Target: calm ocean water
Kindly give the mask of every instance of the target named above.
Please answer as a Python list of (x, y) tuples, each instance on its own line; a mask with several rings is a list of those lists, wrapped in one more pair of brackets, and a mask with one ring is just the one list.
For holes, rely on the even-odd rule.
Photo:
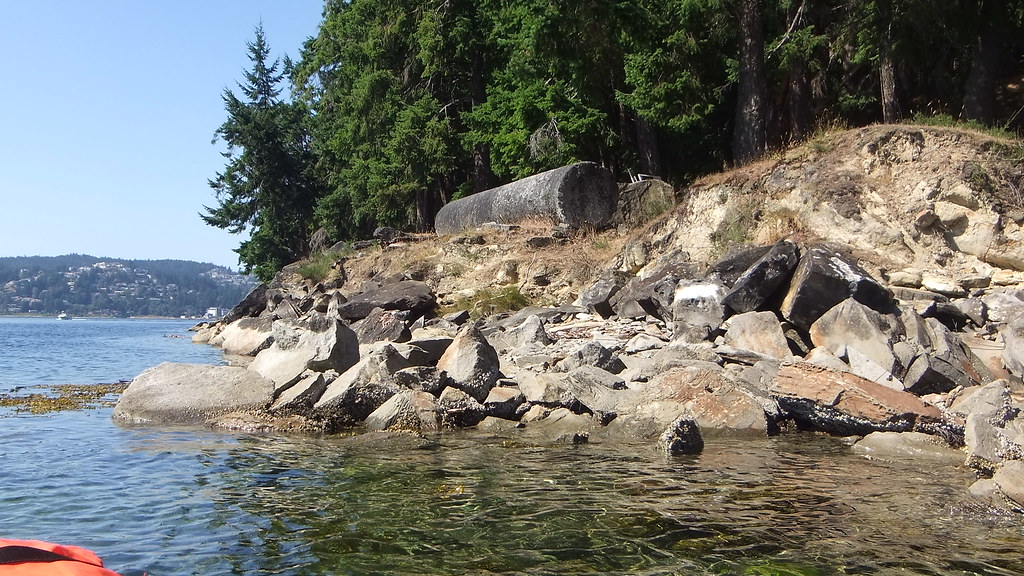
[[(837, 574), (1024, 574), (1024, 516), (997, 512), (964, 495), (974, 476), (966, 469), (916, 463), (892, 464), (859, 458), (837, 439), (803, 434), (764, 439), (711, 438), (701, 456), (668, 460), (646, 446), (595, 441), (583, 446), (541, 446), (526, 436), (498, 436), (475, 430), (428, 439), (401, 439), (385, 442), (349, 437), (316, 438), (223, 433), (196, 428), (119, 427), (111, 422), (109, 407), (37, 416), (3, 413), (0, 423), (0, 536), (45, 539), (86, 546), (98, 552), (110, 567), (125, 574), (185, 575), (484, 574), (722, 574), (811, 576)], [(38, 384), (115, 382), (162, 361), (220, 362), (218, 351), (187, 340), (189, 322), (149, 320), (57, 320), (0, 318), (0, 392)]]

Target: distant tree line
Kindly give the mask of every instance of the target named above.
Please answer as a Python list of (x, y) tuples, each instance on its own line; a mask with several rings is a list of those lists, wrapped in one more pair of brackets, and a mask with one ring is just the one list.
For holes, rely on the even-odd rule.
[(569, 0), (557, 3), (546, 0), (327, 0), (319, 30), (303, 44), (298, 60), (269, 61), (270, 51), (261, 25), (248, 46), (252, 66), (239, 85), (240, 95), (225, 89), (226, 122), (215, 133), (227, 146), (227, 167), (210, 180), (218, 201), (201, 215), (211, 225), (251, 233), (237, 250), (244, 268), (267, 280), (279, 267), (306, 255), (311, 234), (323, 229), (333, 241), (366, 237), (379, 225), (424, 231), (432, 228), (434, 214), (446, 202), (540, 171), (583, 160), (599, 162), (624, 180), (640, 172), (680, 183), (698, 175), (754, 160), (769, 150), (806, 139), (819, 129), (938, 116), (1019, 132), (1024, 114), (1024, 0), (777, 0)]
[(135, 261), (100, 258), (78, 254), (54, 257), (0, 257), (0, 314), (34, 313), (41, 314), (58, 314), (64, 311), (77, 316), (93, 315), (116, 316), (202, 316), (210, 307), (229, 308), (235, 305), (255, 283), (254, 279), (236, 274), (225, 268), (209, 264), (175, 260), (145, 260)]

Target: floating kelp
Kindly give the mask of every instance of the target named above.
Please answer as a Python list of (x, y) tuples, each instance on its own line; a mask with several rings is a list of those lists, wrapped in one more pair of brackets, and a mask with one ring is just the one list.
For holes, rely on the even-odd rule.
[(0, 393), (0, 408), (12, 408), (11, 412), (0, 412), (0, 416), (20, 413), (43, 414), (54, 412), (111, 406), (116, 403), (116, 396), (123, 392), (129, 382), (123, 381), (115, 383), (84, 384), (65, 384), (43, 385), (16, 388), (10, 392)]

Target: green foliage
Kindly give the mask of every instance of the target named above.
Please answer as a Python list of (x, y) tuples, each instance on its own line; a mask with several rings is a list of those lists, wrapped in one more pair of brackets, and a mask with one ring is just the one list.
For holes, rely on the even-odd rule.
[(457, 3), (447, 3), (438, 10), (421, 10), (417, 2), (385, 1), (329, 2), (318, 37), (307, 42), (293, 77), (300, 93), (317, 116), (316, 136), (321, 165), (331, 189), (316, 204), (316, 222), (331, 231), (334, 238), (366, 237), (377, 226), (429, 228), (441, 198), (451, 197), (451, 174), (461, 153), (453, 127), (456, 109), (451, 105), (445, 82), (455, 72), (448, 70), (446, 59), (461, 57), (447, 52), (436, 32), (450, 24), (460, 25)]
[(472, 318), (481, 318), (504, 312), (513, 312), (523, 309), (531, 304), (530, 300), (524, 295), (516, 285), (509, 285), (497, 288), (490, 288), (479, 291), (471, 297), (461, 297), (448, 309), (440, 311), (443, 313), (461, 310), (469, 310)]
[(754, 212), (755, 206), (753, 202), (745, 198), (739, 198), (733, 205), (718, 226), (709, 236), (713, 254), (723, 254), (729, 247), (749, 242), (750, 232), (754, 226)]
[[(228, 146), (226, 169), (211, 181), (220, 203), (203, 216), (212, 225), (251, 234), (238, 250), (245, 267), (266, 279), (277, 268), (306, 254), (308, 233), (323, 227), (334, 241), (368, 237), (378, 225), (430, 231), (436, 211), (447, 201), (581, 159), (601, 163), (624, 181), (637, 172), (655, 173), (677, 184), (767, 150), (810, 139), (824, 126), (869, 124), (887, 118), (956, 118), (966, 114), (968, 96), (984, 95), (996, 103), (991, 124), (1020, 130), (1024, 100), (1007, 85), (1016, 74), (1024, 44), (1024, 0), (937, 3), (929, 0), (788, 0), (748, 3), (762, 11), (761, 18), (740, 22), (740, 0), (588, 0), (499, 2), (495, 0), (327, 0), (321, 25), (304, 44), (296, 65), (272, 63), (260, 28), (249, 50), (252, 69), (246, 73), (239, 97), (225, 91), (228, 119), (216, 133)], [(762, 51), (739, 48), (755, 32), (764, 39)], [(281, 100), (283, 73), (290, 80), (294, 102)], [(825, 152), (828, 143), (817, 140), (811, 145)], [(996, 48), (983, 59), (982, 45)]]
[(306, 253), (314, 202), (320, 194), (319, 185), (313, 173), (314, 163), (307, 130), (309, 115), (303, 104), (281, 101), (279, 85), (284, 76), (278, 60), (268, 64), (269, 50), (261, 26), (256, 28), (254, 41), (247, 44), (253, 68), (245, 73), (245, 83), (239, 84), (244, 101), (227, 89), (223, 96), (228, 118), (216, 131), (216, 137), (227, 145), (225, 169), (208, 182), (216, 194), (218, 205), (200, 216), (207, 224), (237, 233), (250, 229), (249, 239), (242, 242), (237, 252), (246, 272), (252, 272), (266, 282), (285, 264), (298, 260)]
[(341, 260), (352, 254), (352, 250), (347, 246), (342, 250), (331, 250), (312, 255), (301, 262), (298, 268), (298, 272), (302, 277), (315, 282), (319, 282), (327, 279), (335, 265)]
[(910, 122), (914, 124), (943, 127), (952, 127), (973, 130), (984, 133), (996, 138), (1017, 139), (1018, 137), (1015, 133), (1008, 131), (1004, 128), (999, 126), (987, 126), (975, 120), (962, 120), (951, 116), (947, 114), (923, 114), (919, 113), (914, 115)]

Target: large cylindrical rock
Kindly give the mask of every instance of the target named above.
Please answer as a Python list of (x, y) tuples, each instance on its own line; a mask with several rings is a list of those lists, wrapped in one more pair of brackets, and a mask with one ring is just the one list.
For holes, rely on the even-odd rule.
[(608, 226), (615, 209), (618, 191), (614, 176), (607, 170), (592, 162), (583, 162), (548, 171), (454, 201), (444, 206), (435, 217), (435, 229), (438, 235), (454, 234), (489, 222), (512, 224), (533, 218), (542, 218), (574, 228), (589, 225), (599, 228)]

